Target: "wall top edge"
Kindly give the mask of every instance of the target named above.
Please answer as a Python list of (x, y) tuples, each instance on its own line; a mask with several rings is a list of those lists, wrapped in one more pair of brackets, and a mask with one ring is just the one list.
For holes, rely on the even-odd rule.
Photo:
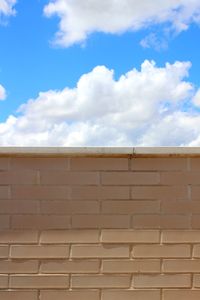
[(112, 156), (121, 157), (123, 156), (128, 157), (132, 156), (133, 157), (141, 157), (164, 156), (200, 156), (200, 147), (0, 147), (0, 156), (96, 156), (100, 157), (105, 156)]

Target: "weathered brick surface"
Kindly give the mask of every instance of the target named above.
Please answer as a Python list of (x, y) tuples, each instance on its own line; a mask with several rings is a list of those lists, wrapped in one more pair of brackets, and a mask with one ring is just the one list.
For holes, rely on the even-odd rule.
[(71, 189), (71, 195), (72, 199), (81, 200), (89, 200), (99, 199), (99, 200), (103, 199), (108, 200), (108, 199), (115, 200), (130, 199), (130, 191), (129, 187), (125, 186), (76, 186), (78, 187), (72, 186)]
[(48, 259), (57, 258), (57, 259), (61, 258), (65, 258), (69, 256), (69, 246), (59, 245), (60, 246), (55, 245), (51, 246), (52, 245), (44, 246), (38, 246), (34, 245), (28, 246), (24, 246), (15, 245), (17, 246), (12, 245), (11, 248), (10, 254), (11, 258), (15, 258), (16, 259), (20, 258), (22, 259), (33, 258)]
[(116, 275), (75, 275), (73, 276), (72, 277), (72, 288), (129, 288), (130, 284), (130, 279), (131, 279), (130, 275), (122, 275), (124, 276)]
[(99, 231), (97, 230), (51, 230), (41, 231), (40, 242), (43, 244), (73, 244), (98, 243), (99, 241)]
[(200, 158), (196, 157), (124, 157), (70, 157), (66, 156), (48, 157), (0, 157), (0, 300), (89, 300), (178, 300), (200, 300)]
[(0, 271), (3, 275), (4, 273), (7, 274), (12, 273), (21, 274), (38, 273), (39, 269), (39, 263), (38, 261), (30, 260), (25, 260), (27, 261), (21, 260), (17, 261), (13, 260), (0, 260)]
[(0, 157), (0, 170), (8, 170), (10, 166), (10, 158), (4, 157)]
[(100, 269), (100, 261), (98, 260), (88, 260), (84, 259), (86, 260), (66, 260), (46, 261), (42, 261), (41, 266), (41, 270), (40, 268), (41, 273), (45, 273), (49, 274), (60, 273), (98, 273)]
[[(187, 159), (185, 158), (162, 158), (156, 157), (158, 158), (138, 158), (132, 159), (131, 164), (131, 169), (135, 171), (137, 170), (138, 171), (183, 171), (187, 170)], [(193, 164), (196, 162), (194, 161), (191, 163)]]
[(39, 158), (35, 157), (34, 159), (26, 157), (15, 157), (17, 158), (12, 158), (10, 161), (11, 169), (16, 170), (20, 170), (18, 171), (25, 170), (69, 170), (69, 165), (70, 161), (69, 158), (57, 158), (53, 157), (47, 158), (48, 157)]
[(1, 185), (0, 183), (0, 199), (3, 199), (1, 200), (5, 199), (9, 199), (10, 197), (10, 187), (9, 186)]
[(69, 286), (69, 277), (66, 275), (10, 275), (9, 287), (15, 289), (36, 289), (34, 288), (41, 289), (57, 289), (68, 288)]
[(1, 230), (5, 229), (9, 229), (10, 225), (10, 216), (8, 215), (0, 215), (0, 229), (3, 229)]
[(121, 245), (117, 246), (113, 245), (72, 245), (72, 250), (71, 252), (72, 258), (111, 258), (109, 257), (118, 258), (125, 258), (129, 257), (129, 246), (127, 245)]
[(1, 291), (0, 289), (0, 299), (5, 300), (28, 300), (26, 299), (33, 300), (38, 300), (38, 291), (16, 291), (18, 290), (12, 291)]
[(96, 300), (100, 300), (100, 294), (98, 290), (66, 290), (62, 291), (58, 290), (54, 291), (48, 290), (42, 290), (40, 296), (40, 300), (53, 300), (57, 299), (62, 300), (90, 300), (88, 299)]
[(137, 257), (156, 258), (162, 258), (166, 257), (181, 258), (190, 257), (191, 249), (190, 245), (163, 245), (157, 244), (155, 245), (134, 245), (133, 248), (133, 257)]
[[(69, 188), (68, 186), (64, 186), (62, 185), (58, 186), (50, 185), (52, 186), (38, 185), (23, 185), (25, 186), (18, 185), (14, 185), (12, 186), (11, 187), (11, 197), (14, 201), (15, 199), (24, 200), (58, 200), (62, 199), (65, 200), (69, 198)], [(6, 194), (7, 190), (5, 189), (4, 193)], [(0, 188), (4, 188), (2, 187), (0, 187)]]
[(37, 244), (39, 235), (38, 231), (28, 230), (23, 230), (23, 229), (19, 231), (18, 230), (14, 230), (0, 231), (0, 244)]
[(16, 185), (18, 184), (23, 185), (30, 184), (34, 185), (37, 184), (37, 172), (35, 171), (29, 170), (17, 171), (11, 170), (9, 171), (1, 171), (0, 174), (0, 180), (1, 184), (9, 185), (10, 184)]
[(176, 244), (191, 244), (200, 243), (200, 232), (197, 230), (165, 230), (163, 231), (162, 232), (162, 241), (163, 243)]
[(0, 200), (0, 206), (1, 208), (0, 215), (11, 214), (32, 214), (36, 215), (39, 211), (39, 203), (36, 199), (36, 201), (16, 200), (17, 201), (9, 200)]
[(130, 226), (130, 216), (128, 215), (114, 214), (96, 214), (90, 215), (87, 214), (83, 215), (73, 215), (72, 218), (72, 228), (121, 228), (129, 228)]
[(139, 290), (104, 290), (102, 294), (102, 300), (133, 300), (131, 299), (138, 300), (161, 300), (160, 295), (160, 291), (152, 290), (141, 291)]
[(108, 229), (110, 230), (102, 230), (101, 233), (101, 241), (104, 243), (127, 243), (125, 244), (132, 243), (159, 243), (160, 234), (158, 230), (139, 230), (141, 231), (133, 230), (112, 230)]
[(184, 300), (198, 300), (200, 296), (200, 290), (188, 290), (181, 289), (177, 290), (164, 290), (163, 293), (163, 299), (166, 300), (175, 300), (179, 299)]
[(70, 216), (62, 216), (54, 214), (50, 215), (51, 214), (45, 215), (47, 214), (41, 215), (43, 214), (27, 215), (22, 215), (18, 214), (20, 215), (15, 215), (11, 216), (11, 228), (14, 229), (61, 229), (70, 228), (71, 226), (71, 220)]
[(187, 274), (174, 274), (172, 275), (160, 274), (158, 275), (139, 275), (134, 277), (133, 282), (133, 286), (136, 288), (167, 288), (165, 287), (170, 288), (178, 287), (182, 288), (184, 287), (186, 288), (191, 287), (191, 275)]
[(103, 185), (154, 185), (159, 183), (160, 179), (159, 173), (157, 172), (103, 172), (101, 178), (102, 176), (101, 180)]
[(0, 289), (7, 289), (8, 287), (8, 276), (6, 275), (0, 275)]
[(70, 166), (72, 171), (100, 171), (104, 170), (111, 171), (111, 170), (114, 171), (128, 170), (128, 159), (126, 158), (109, 158), (111, 159), (103, 158), (71, 158)]
[(191, 273), (200, 272), (200, 260), (196, 259), (193, 260), (189, 259), (186, 260), (182, 259), (177, 260), (179, 259), (168, 260), (168, 259), (163, 261), (163, 265), (162, 266), (163, 272), (168, 273)]
[(146, 259), (128, 260), (118, 260), (112, 259), (114, 260), (103, 260), (102, 267), (102, 272), (105, 273), (159, 273), (160, 271), (160, 266), (161, 264), (159, 259), (153, 259), (155, 260), (150, 259)]
[(0, 258), (7, 258), (8, 256), (9, 251), (9, 247), (5, 245), (6, 246), (0, 246)]

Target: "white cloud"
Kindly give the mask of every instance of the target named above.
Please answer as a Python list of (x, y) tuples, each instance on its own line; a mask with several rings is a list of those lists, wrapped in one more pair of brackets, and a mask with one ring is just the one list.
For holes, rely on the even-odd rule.
[[(190, 62), (176, 62), (172, 64), (167, 63), (164, 67), (158, 68), (154, 62), (145, 61), (142, 65), (140, 70), (133, 69), (116, 80), (114, 78), (114, 72), (103, 66), (98, 66), (89, 73), (82, 76), (74, 89), (66, 88), (62, 90), (52, 90), (40, 93), (36, 99), (32, 99), (20, 106), (17, 116), (10, 115), (4, 123), (0, 123), (0, 146), (7, 146), (101, 146), (119, 146), (136, 145), (147, 146), (200, 144), (200, 116), (195, 110), (193, 100), (196, 92), (193, 85), (186, 79), (190, 66)], [(184, 112), (186, 105), (191, 107), (191, 112)]]
[(200, 88), (199, 88), (194, 96), (192, 100), (194, 104), (195, 105), (199, 107), (200, 107)]
[(144, 48), (153, 48), (158, 51), (163, 50), (161, 49), (166, 49), (168, 46), (167, 41), (166, 39), (162, 37), (163, 38), (159, 38), (155, 33), (150, 33), (150, 34), (145, 37), (145, 38), (141, 40), (140, 45)]
[(4, 87), (0, 84), (0, 101), (3, 100), (5, 100), (6, 96), (6, 92)]
[(80, 43), (85, 41), (89, 34), (96, 32), (101, 32), (115, 34), (119, 34), (129, 30), (137, 30), (155, 24), (159, 24), (168, 22), (175, 31), (179, 32), (187, 29), (191, 22), (200, 23), (200, 0), (139, 0), (100, 0), (51, 0), (44, 8), (44, 13), (48, 18), (55, 15), (60, 18), (59, 29), (55, 38), (55, 43), (62, 46), (67, 47), (72, 45), (75, 43)]
[(1, 16), (2, 15), (7, 16), (14, 15), (15, 13), (14, 7), (17, 2), (17, 0), (0, 0), (0, 18)]

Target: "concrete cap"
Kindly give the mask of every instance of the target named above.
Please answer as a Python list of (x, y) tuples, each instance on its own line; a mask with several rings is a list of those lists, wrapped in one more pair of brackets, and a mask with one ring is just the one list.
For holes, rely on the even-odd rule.
[(100, 157), (104, 156), (129, 157), (142, 157), (165, 156), (200, 156), (200, 147), (0, 147), (0, 156), (96, 156)]

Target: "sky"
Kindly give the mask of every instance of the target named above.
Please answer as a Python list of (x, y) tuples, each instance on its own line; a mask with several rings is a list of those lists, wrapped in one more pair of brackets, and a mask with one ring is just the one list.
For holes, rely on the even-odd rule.
[(0, 0), (0, 146), (196, 146), (200, 145), (200, 0), (48, 0)]

